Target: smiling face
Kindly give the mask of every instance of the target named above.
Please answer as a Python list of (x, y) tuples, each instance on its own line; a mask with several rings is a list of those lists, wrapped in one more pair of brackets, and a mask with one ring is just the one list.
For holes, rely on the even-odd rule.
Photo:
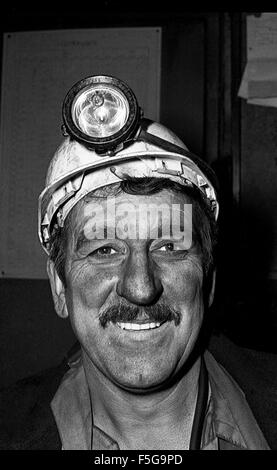
[[(141, 207), (165, 204), (171, 207), (183, 207), (191, 202), (182, 194), (167, 190), (163, 190), (157, 194), (145, 196), (121, 193), (114, 198), (115, 207), (132, 207), (132, 216), (128, 222), (128, 236), (120, 231), (115, 230), (113, 238), (107, 238), (112, 232), (105, 229), (101, 237), (96, 235), (96, 203), (106, 215), (106, 201), (99, 198), (79, 202), (71, 212), (71, 233), (68, 239), (65, 269), (66, 287), (64, 291), (67, 309), (74, 330), (88, 358), (94, 366), (113, 382), (124, 388), (146, 390), (161, 385), (174, 376), (186, 361), (197, 339), (203, 318), (203, 277), (202, 258), (198, 243), (188, 242), (189, 236), (176, 238), (176, 227), (172, 225), (173, 213), (165, 211), (156, 221), (160, 227), (159, 238), (151, 238), (153, 223), (148, 217), (141, 217)], [(189, 216), (183, 218), (183, 229), (188, 227), (190, 223)], [(147, 236), (141, 237), (130, 236), (138, 233), (138, 219), (139, 229)], [(162, 223), (171, 228), (169, 234), (162, 231)]]

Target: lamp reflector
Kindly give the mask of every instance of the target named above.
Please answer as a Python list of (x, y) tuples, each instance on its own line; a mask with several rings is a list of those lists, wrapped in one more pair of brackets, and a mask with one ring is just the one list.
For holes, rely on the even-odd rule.
[(129, 106), (128, 101), (125, 96), (121, 91), (109, 86), (98, 84), (79, 91), (72, 104), (72, 117), (75, 124), (80, 130), (82, 132), (91, 137), (99, 138), (103, 138), (111, 136), (120, 131), (127, 122), (129, 114)]

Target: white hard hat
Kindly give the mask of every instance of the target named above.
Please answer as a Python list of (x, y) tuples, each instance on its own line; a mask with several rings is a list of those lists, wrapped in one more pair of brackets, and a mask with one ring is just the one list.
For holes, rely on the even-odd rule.
[[(105, 186), (122, 181), (126, 176), (167, 178), (181, 184), (197, 187), (207, 199), (217, 220), (219, 207), (216, 192), (216, 178), (210, 167), (202, 160), (190, 152), (180, 139), (171, 131), (161, 124), (142, 118), (141, 111), (131, 90), (124, 83), (113, 77), (101, 76), (94, 76), (77, 83), (69, 92), (64, 102), (63, 115), (65, 130), (68, 135), (54, 154), (48, 169), (45, 188), (39, 198), (39, 238), (44, 249), (48, 254), (51, 231), (54, 223), (63, 226), (66, 217), (77, 202), (90, 192)], [(124, 113), (131, 115), (130, 119), (124, 117)]]

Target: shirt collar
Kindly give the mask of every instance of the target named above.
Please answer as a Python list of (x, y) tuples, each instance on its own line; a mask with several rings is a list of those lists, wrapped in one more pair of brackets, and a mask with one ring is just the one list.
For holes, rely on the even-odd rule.
[(93, 425), (93, 441), (91, 444), (92, 417), (89, 391), (81, 358), (73, 363), (68, 371), (63, 378), (61, 383), (51, 403), (51, 406), (56, 422), (62, 444), (62, 450), (118, 450), (119, 448), (117, 443), (101, 429)]
[(214, 358), (210, 352), (206, 351), (204, 357), (208, 372), (211, 391), (211, 398), (205, 419), (202, 436), (202, 449), (208, 449), (214, 441), (229, 443), (229, 447), (238, 449), (267, 450), (269, 447), (250, 409), (243, 392), (235, 381), (229, 374)]
[[(119, 450), (118, 444), (102, 430), (92, 424), (91, 407), (89, 391), (81, 359), (74, 363), (64, 377), (51, 403), (51, 407), (56, 421), (62, 444), (62, 448), (68, 450)], [(217, 363), (210, 353), (206, 352), (204, 356), (208, 371), (210, 392), (209, 399), (203, 428), (201, 450), (213, 450), (218, 449), (218, 440), (222, 439), (237, 448), (246, 449), (250, 447), (255, 448), (260, 445), (265, 449), (266, 444), (261, 436), (261, 443), (253, 442), (247, 442), (244, 431), (239, 424), (242, 417), (250, 418), (244, 414), (249, 413), (243, 393), (237, 385)], [(91, 430), (93, 430), (93, 441), (91, 444)], [(255, 422), (258, 431), (262, 434)]]

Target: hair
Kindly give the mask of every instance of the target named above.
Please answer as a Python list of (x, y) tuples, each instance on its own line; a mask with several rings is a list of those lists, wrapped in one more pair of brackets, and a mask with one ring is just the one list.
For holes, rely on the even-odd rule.
[[(180, 193), (186, 196), (193, 205), (193, 231), (194, 241), (198, 244), (202, 258), (202, 265), (205, 278), (208, 278), (215, 265), (217, 238), (217, 225), (209, 203), (196, 186), (186, 186), (165, 178), (141, 177), (131, 177), (127, 176), (125, 180), (91, 192), (84, 198), (87, 200), (93, 197), (100, 197), (115, 196), (123, 192), (132, 195), (152, 195), (165, 190)], [(57, 272), (65, 287), (66, 285), (66, 277), (65, 273), (66, 253), (71, 224), (72, 210), (67, 217), (63, 227), (59, 227), (55, 224), (50, 237), (50, 258), (54, 263)]]

